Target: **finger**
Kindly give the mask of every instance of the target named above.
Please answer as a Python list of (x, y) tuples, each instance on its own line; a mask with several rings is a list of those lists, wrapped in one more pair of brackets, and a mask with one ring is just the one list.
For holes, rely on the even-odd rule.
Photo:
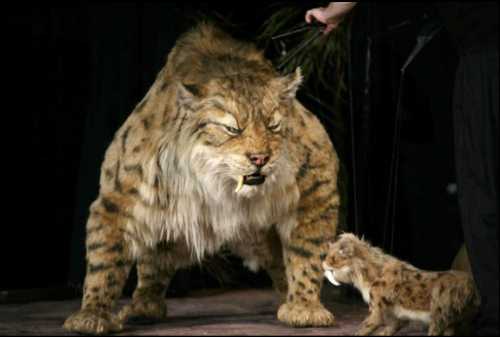
[(327, 24), (323, 32), (326, 36), (327, 35), (336, 28), (337, 25), (335, 24)]
[(312, 21), (317, 21), (321, 23), (326, 23), (324, 16), (323, 9), (321, 8), (315, 8), (306, 12), (306, 22), (308, 23), (312, 23)]
[(305, 21), (308, 23), (310, 23), (309, 13), (307, 12), (306, 11), (305, 17)]
[(305, 18), (305, 20), (308, 24), (311, 23), (313, 17), (312, 10), (308, 10), (306, 13)]

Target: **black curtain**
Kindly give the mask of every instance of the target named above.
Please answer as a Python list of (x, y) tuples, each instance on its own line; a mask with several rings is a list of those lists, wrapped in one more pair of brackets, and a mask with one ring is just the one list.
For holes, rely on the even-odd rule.
[(41, 288), (62, 284), (68, 270), (68, 255), (72, 228), (76, 174), (79, 165), (80, 145), (89, 94), (89, 67), (86, 11), (83, 6), (63, 6), (56, 8), (44, 6), (19, 6), (5, 8), (7, 26), (5, 40), (3, 71), (4, 116), (4, 166), (8, 170), (4, 182), (6, 220), (0, 230), (2, 262), (7, 265), (0, 276), (0, 289)]

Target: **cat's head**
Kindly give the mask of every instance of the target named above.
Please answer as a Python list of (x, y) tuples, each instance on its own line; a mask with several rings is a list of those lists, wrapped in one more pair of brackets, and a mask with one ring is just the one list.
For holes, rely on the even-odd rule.
[(341, 283), (352, 284), (356, 275), (356, 268), (361, 264), (363, 264), (363, 253), (366, 249), (366, 243), (353, 234), (349, 233), (340, 234), (338, 241), (328, 243), (328, 252), (322, 264), (327, 279), (333, 284), (337, 286), (341, 284)]
[(302, 78), (299, 70), (287, 76), (276, 76), (256, 66), (255, 72), (247, 70), (212, 79), (200, 85), (179, 84), (177, 96), (178, 106), (184, 113), (179, 115), (186, 119), (186, 132), (193, 147), (189, 159), (191, 171), (208, 187), (217, 190), (223, 189), (239, 197), (251, 197), (257, 194), (270, 184), (279, 183), (285, 172), (290, 171), (289, 156), (287, 145), (289, 130), (288, 119), (294, 106), (295, 94)]

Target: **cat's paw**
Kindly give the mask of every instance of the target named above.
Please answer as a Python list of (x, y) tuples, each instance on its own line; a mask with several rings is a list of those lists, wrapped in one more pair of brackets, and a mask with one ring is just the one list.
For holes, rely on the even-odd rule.
[(118, 317), (122, 323), (128, 322), (138, 324), (146, 324), (150, 323), (159, 322), (165, 319), (167, 315), (167, 307), (164, 299), (153, 299), (149, 298), (145, 299), (141, 298), (136, 298), (131, 303), (127, 305), (119, 312)]
[(68, 317), (64, 323), (63, 327), (68, 331), (84, 334), (99, 335), (103, 335), (115, 332), (119, 332), (123, 330), (123, 326), (110, 312), (86, 309), (77, 312)]
[(280, 306), (278, 313), (278, 320), (291, 326), (298, 327), (322, 327), (333, 326), (335, 323), (334, 315), (325, 308), (319, 303), (300, 303), (288, 302)]

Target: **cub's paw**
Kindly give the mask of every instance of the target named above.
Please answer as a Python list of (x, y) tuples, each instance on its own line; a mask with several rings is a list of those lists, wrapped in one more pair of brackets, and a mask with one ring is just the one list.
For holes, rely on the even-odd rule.
[(161, 321), (165, 319), (167, 315), (167, 307), (164, 299), (134, 299), (131, 303), (127, 305), (120, 311), (118, 315), (119, 319), (122, 323), (128, 322), (138, 324), (147, 324)]
[(299, 303), (289, 302), (282, 305), (281, 306), (278, 311), (278, 320), (291, 326), (298, 327), (322, 327), (333, 326), (335, 322), (334, 315), (325, 308), (319, 303)]
[(110, 312), (86, 309), (75, 313), (66, 319), (63, 326), (66, 330), (73, 332), (84, 334), (99, 335), (103, 335), (115, 332), (119, 332), (123, 330), (123, 326)]
[(378, 336), (390, 336), (394, 335), (395, 331), (394, 333), (393, 329), (389, 328), (386, 327), (378, 331), (373, 335)]

